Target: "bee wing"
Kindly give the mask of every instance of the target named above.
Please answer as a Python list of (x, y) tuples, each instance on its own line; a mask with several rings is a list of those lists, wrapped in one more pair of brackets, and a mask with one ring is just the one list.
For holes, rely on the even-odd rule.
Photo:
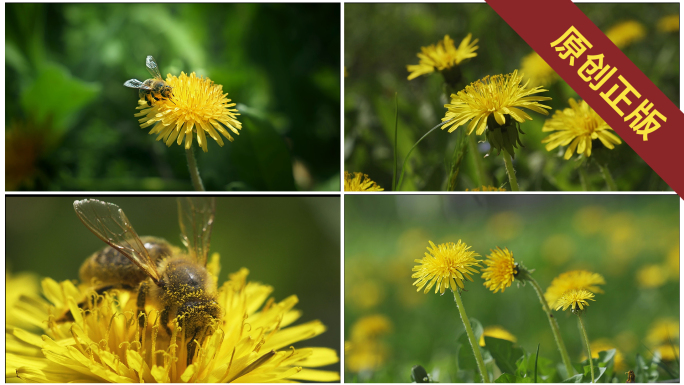
[(124, 255), (144, 271), (157, 283), (160, 277), (155, 265), (152, 261), (143, 243), (133, 228), (130, 222), (124, 213), (117, 205), (93, 199), (87, 199), (74, 202), (74, 208), (80, 220), (98, 237), (106, 243)]
[(127, 80), (124, 84), (124, 86), (132, 88), (141, 89), (151, 90), (151, 88), (140, 81), (136, 79), (129, 79), (131, 80)]
[(157, 64), (153, 57), (151, 55), (146, 57), (146, 66), (151, 75), (156, 78), (160, 80), (163, 80), (161, 75)]
[(195, 196), (191, 197), (178, 197), (179, 222), (181, 230), (181, 240), (188, 250), (190, 254), (196, 261), (202, 265), (206, 265), (207, 256), (210, 246), (210, 241), (211, 233), (215, 212), (215, 199), (211, 197), (206, 197)]

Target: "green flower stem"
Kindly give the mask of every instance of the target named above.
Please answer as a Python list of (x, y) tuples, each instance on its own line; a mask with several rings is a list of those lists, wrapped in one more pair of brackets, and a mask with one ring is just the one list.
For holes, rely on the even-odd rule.
[(454, 291), (452, 290), (460, 315), (465, 327), (466, 331), (468, 337), (473, 351), (475, 356), (478, 367), (483, 379), (484, 384), (490, 382), (479, 347), (479, 345), (475, 338), (471, 325), (468, 318), (460, 296), (458, 293), (458, 290)]
[(544, 296), (541, 288), (535, 279), (528, 275), (527, 280), (531, 283), (539, 298), (545, 313), (546, 313), (560, 353), (567, 372), (568, 378), (572, 376), (574, 372), (570, 359), (563, 341), (560, 332), (556, 319), (553, 315), (551, 310)]
[(585, 329), (580, 315), (578, 313), (578, 319), (581, 333), (582, 333), (586, 345), (587, 351), (587, 356), (590, 364), (591, 378), (593, 384), (595, 381), (593, 363), (590, 346), (587, 334)]
[(578, 169), (581, 185), (583, 189), (583, 191), (591, 191), (588, 180), (588, 176), (584, 165), (583, 165), (578, 168)]
[(477, 179), (478, 179), (478, 187), (490, 185), (486, 176), (484, 165), (478, 151), (477, 142), (475, 133), (473, 133), (468, 135), (469, 145), (469, 149), (472, 155), (472, 158), (475, 165)]
[(186, 156), (189, 170), (193, 186), (196, 191), (205, 191), (200, 177), (195, 158), (194, 153), (193, 146), (190, 146), (190, 148), (186, 148)]
[(599, 163), (598, 165), (606, 182), (609, 191), (618, 191), (617, 186), (607, 166), (608, 165), (603, 165)]
[(510, 186), (512, 191), (519, 191), (519, 188), (515, 174), (515, 171), (513, 167), (511, 156), (506, 150), (502, 151), (505, 165), (507, 173), (509, 178)]

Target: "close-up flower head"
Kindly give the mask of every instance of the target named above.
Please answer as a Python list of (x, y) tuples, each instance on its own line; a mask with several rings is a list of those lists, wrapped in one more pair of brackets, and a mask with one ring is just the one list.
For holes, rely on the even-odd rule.
[(555, 310), (559, 310), (562, 308), (563, 312), (570, 307), (573, 313), (579, 312), (583, 310), (589, 306), (588, 300), (595, 301), (593, 298), (594, 294), (586, 290), (582, 289), (574, 289), (564, 293), (555, 303)]
[(598, 285), (605, 285), (606, 283), (604, 277), (600, 274), (584, 270), (573, 270), (561, 274), (555, 278), (553, 280), (544, 294), (546, 300), (551, 307), (557, 307), (556, 303), (562, 296), (565, 292), (577, 289), (586, 290), (595, 293), (604, 293)]
[(424, 258), (413, 260), (421, 265), (418, 265), (413, 268), (414, 273), (411, 278), (417, 278), (413, 285), (417, 286), (417, 291), (422, 290), (425, 286), (424, 293), (427, 293), (435, 285), (435, 293), (443, 294), (448, 287), (454, 292), (459, 288), (463, 289), (465, 280), (473, 281), (471, 275), (479, 273), (473, 267), (480, 267), (479, 262), (482, 261), (475, 258), (481, 255), (469, 250), (471, 246), (468, 246), (459, 239), (458, 243), (449, 242), (438, 245), (436, 245), (431, 241)]
[(446, 116), (442, 118), (443, 122), (450, 121), (443, 125), (442, 129), (449, 128), (448, 132), (452, 132), (469, 121), (466, 133), (471, 134), (474, 130), (477, 135), (482, 135), (487, 127), (489, 117), (493, 116), (494, 120), (501, 126), (506, 125), (506, 115), (520, 123), (533, 119), (522, 108), (528, 109), (548, 116), (546, 109), (552, 108), (538, 102), (552, 99), (549, 97), (533, 95), (547, 91), (540, 86), (527, 89), (528, 82), (521, 84), (523, 76), (516, 70), (509, 74), (502, 75), (487, 76), (472, 83), (463, 90), (451, 95), (451, 102), (443, 107), (447, 108)]
[(614, 149), (615, 145), (622, 144), (621, 140), (601, 117), (582, 99), (578, 102), (571, 98), (568, 102), (571, 107), (556, 111), (552, 118), (546, 120), (542, 132), (553, 132), (541, 142), (546, 144), (546, 150), (551, 151), (560, 146), (568, 146), (564, 155), (564, 159), (570, 159), (575, 152), (579, 155), (591, 156), (592, 150), (592, 141), (598, 139), (602, 145), (609, 149)]
[[(478, 56), (476, 52), (477, 48), (478, 39), (471, 40), (473, 34), (468, 34), (461, 42), (458, 48), (455, 47), (454, 42), (447, 34), (444, 38), (435, 45), (434, 44), (427, 47), (421, 47), (421, 52), (416, 55), (421, 59), (418, 65), (407, 65), (407, 69), (410, 73), (407, 80), (411, 80), (419, 76), (431, 73), (435, 71), (444, 72), (448, 71), (461, 64), (465, 60)], [(445, 74), (445, 79), (450, 75)]]
[(176, 140), (179, 146), (185, 139), (185, 148), (189, 149), (192, 144), (194, 135), (196, 135), (198, 144), (204, 152), (208, 152), (207, 141), (207, 135), (215, 140), (220, 146), (225, 145), (219, 133), (231, 141), (235, 140), (228, 130), (238, 136), (242, 125), (237, 119), (237, 109), (233, 108), (236, 104), (231, 102), (223, 92), (222, 86), (216, 84), (208, 78), (198, 77), (193, 71), (189, 76), (182, 72), (180, 76), (168, 75), (165, 82), (173, 88), (173, 96), (154, 102), (150, 107), (145, 101), (140, 101), (137, 109), (142, 110), (134, 116), (140, 117), (139, 121), (142, 129), (152, 126), (149, 135), (158, 134), (156, 140), (163, 140), (168, 147)]
[[(169, 336), (162, 329), (160, 313), (154, 312), (144, 319), (143, 327), (138, 320), (136, 298), (127, 292), (107, 292), (101, 295), (85, 287), (76, 287), (69, 281), (57, 282), (48, 278), (43, 281), (43, 293), (48, 302), (36, 296), (32, 300), (34, 304), (22, 313), (34, 325), (44, 325), (38, 334), (19, 328), (10, 328), (9, 332), (15, 339), (7, 347), (7, 366), (19, 379), (28, 382), (278, 382), (283, 380), (332, 381), (339, 379), (337, 373), (314, 368), (335, 363), (338, 359), (335, 350), (315, 347), (296, 349), (291, 348), (292, 343), (313, 337), (325, 331), (326, 327), (317, 321), (291, 326), (302, 313), (293, 308), (297, 301), (297, 296), (291, 296), (280, 302), (266, 301), (273, 289), (269, 286), (247, 281), (248, 270), (244, 269), (230, 275), (230, 279), (218, 290), (218, 304), (224, 309), (223, 316), (211, 328), (210, 336), (201, 341), (194, 341), (177, 326)], [(74, 305), (86, 298), (93, 298), (92, 305), (86, 312)], [(195, 345), (195, 359), (188, 365), (188, 350), (184, 347)], [(69, 311), (74, 320), (61, 321), (64, 313)]]
[(518, 268), (513, 257), (513, 253), (506, 248), (502, 249), (498, 247), (496, 249), (492, 249), (490, 254), (484, 262), (487, 267), (481, 270), (483, 274), (482, 277), (485, 280), (484, 285), (496, 294), (499, 290), (503, 293), (507, 287), (510, 287), (515, 278), (518, 273)]
[(371, 180), (368, 175), (360, 172), (356, 172), (352, 173), (345, 171), (344, 186), (344, 191), (384, 191), (384, 189)]

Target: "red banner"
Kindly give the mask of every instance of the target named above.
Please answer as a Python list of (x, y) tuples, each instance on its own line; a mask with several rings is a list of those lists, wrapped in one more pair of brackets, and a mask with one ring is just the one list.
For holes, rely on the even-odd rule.
[(648, 163), (679, 196), (684, 198), (684, 113), (660, 91), (611, 41), (600, 29), (569, 0), (486, 0), (489, 5), (542, 57), (573, 90), (594, 109), (627, 144)]

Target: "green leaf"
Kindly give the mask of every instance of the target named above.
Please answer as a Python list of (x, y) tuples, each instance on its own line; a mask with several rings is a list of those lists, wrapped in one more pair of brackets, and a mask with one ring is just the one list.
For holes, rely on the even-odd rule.
[(493, 382), (498, 383), (532, 383), (532, 379), (528, 377), (528, 378), (521, 377), (507, 373), (504, 373)]
[(582, 383), (584, 378), (584, 375), (582, 374), (577, 374), (563, 381), (563, 383)]
[(524, 355), (523, 349), (518, 347), (514, 347), (514, 344), (510, 341), (489, 337), (485, 337), (485, 345), (490, 352), (500, 370), (504, 373), (515, 374), (517, 368), (516, 361)]
[(240, 135), (236, 137), (234, 142), (229, 144), (231, 148), (231, 161), (239, 172), (241, 179), (254, 190), (282, 191), (291, 191), (295, 190), (294, 180), (292, 170), (292, 163), (290, 153), (284, 140), (267, 121), (259, 118), (241, 109), (242, 114), (239, 118), (243, 125)]
[(36, 80), (21, 94), (21, 105), (27, 115), (33, 115), (39, 123), (43, 123), (48, 119), (52, 119), (53, 126), (57, 134), (62, 134), (69, 128), (75, 118), (76, 113), (88, 103), (93, 100), (100, 91), (101, 86), (96, 83), (88, 83), (74, 77), (63, 66), (53, 63), (46, 63), (40, 67)]

